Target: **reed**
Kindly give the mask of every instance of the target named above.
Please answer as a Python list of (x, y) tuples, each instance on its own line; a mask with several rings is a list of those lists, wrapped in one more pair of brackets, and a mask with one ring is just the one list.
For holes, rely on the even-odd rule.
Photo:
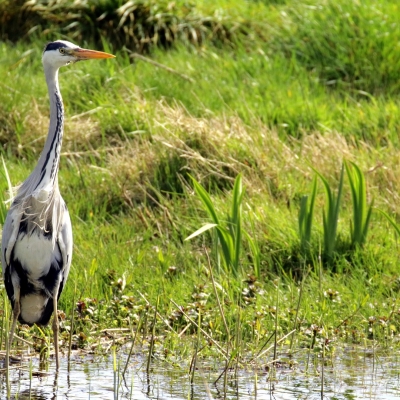
[(353, 206), (353, 222), (351, 226), (351, 241), (353, 246), (363, 246), (365, 243), (369, 227), (370, 220), (373, 209), (373, 199), (370, 204), (367, 204), (367, 192), (365, 178), (359, 167), (353, 163), (346, 162), (345, 166), (351, 190), (351, 194)]
[(235, 181), (232, 197), (231, 210), (227, 217), (225, 222), (223, 218), (219, 216), (209, 194), (194, 178), (192, 178), (194, 189), (204, 209), (208, 214), (212, 222), (204, 225), (189, 236), (184, 240), (189, 240), (197, 236), (210, 229), (215, 228), (216, 236), (215, 246), (217, 254), (221, 256), (226, 271), (232, 273), (236, 278), (240, 272), (240, 260), (242, 241), (242, 203), (244, 192), (242, 185), (241, 175), (238, 175)]
[(301, 251), (306, 255), (309, 251), (311, 242), (311, 238), (313, 221), (315, 201), (317, 194), (317, 180), (318, 179), (314, 178), (312, 184), (311, 195), (306, 195), (302, 196), (300, 203), (300, 208), (298, 216), (298, 228), (299, 232), (300, 242)]
[(317, 171), (315, 171), (322, 182), (324, 187), (326, 200), (325, 203), (325, 207), (323, 213), (324, 248), (324, 254), (328, 260), (332, 259), (336, 247), (337, 239), (337, 230), (339, 217), (340, 205), (342, 195), (344, 171), (344, 164), (341, 169), (339, 183), (336, 196), (334, 193), (325, 177)]

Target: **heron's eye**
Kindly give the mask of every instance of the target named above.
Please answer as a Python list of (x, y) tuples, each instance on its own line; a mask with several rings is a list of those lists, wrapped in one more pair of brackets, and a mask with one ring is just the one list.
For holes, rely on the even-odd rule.
[(64, 48), (60, 48), (59, 51), (61, 54), (65, 54), (65, 49)]

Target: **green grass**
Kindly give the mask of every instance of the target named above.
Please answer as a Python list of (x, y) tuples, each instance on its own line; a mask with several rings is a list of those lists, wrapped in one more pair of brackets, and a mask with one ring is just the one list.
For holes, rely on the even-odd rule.
[[(103, 36), (102, 41), (118, 54), (115, 60), (79, 63), (62, 69), (59, 80), (67, 114), (59, 184), (72, 216), (75, 243), (72, 270), (59, 306), (68, 314), (62, 326), (66, 344), (74, 300), (80, 304), (75, 312), (73, 345), (106, 350), (101, 330), (141, 325), (139, 343), (147, 345), (154, 332), (158, 338), (152, 351), (156, 356), (189, 357), (206, 343), (201, 356), (226, 354), (227, 365), (257, 354), (273, 332), (278, 339), (296, 327), (292, 349), (312, 343), (312, 324), (318, 326), (318, 344), (327, 339), (340, 343), (395, 345), (400, 327), (398, 314), (399, 264), (397, 237), (390, 221), (379, 213), (372, 213), (362, 247), (352, 245), (352, 188), (344, 175), (339, 220), (332, 207), (335, 247), (333, 260), (324, 260), (324, 187), (320, 184), (315, 194), (314, 212), (307, 231), (308, 257), (304, 254), (298, 231), (298, 216), (304, 194), (308, 194), (317, 170), (333, 188), (339, 187), (343, 162), (356, 164), (363, 175), (363, 201), (368, 205), (373, 197), (374, 205), (398, 221), (400, 213), (400, 169), (398, 161), (400, 118), (397, 81), (397, 28), (377, 36), (377, 27), (394, 22), (400, 13), (395, 2), (369, 1), (359, 5), (341, 1), (302, 2), (282, 1), (257, 2), (236, 8), (236, 2), (226, 0), (215, 5), (228, 12), (232, 21), (258, 14), (253, 30), (225, 46), (210, 39), (194, 46), (178, 40), (171, 49), (152, 47), (151, 59), (180, 73), (175, 74), (136, 58), (133, 63), (129, 52)], [(0, 43), (0, 141), (9, 176), (15, 185), (22, 181), (34, 167), (47, 133), (48, 100), (40, 59), (44, 42), (33, 35), (29, 40)], [(220, 252), (215, 252), (215, 237), (210, 230), (188, 241), (183, 240), (211, 221), (196, 193), (190, 175), (203, 186), (218, 217), (233, 214), (234, 181), (240, 174), (242, 182), (240, 221), (222, 220), (224, 230), (230, 228), (235, 267), (218, 270)], [(206, 0), (198, 5), (200, 11), (212, 9)], [(250, 34), (262, 26), (264, 35)], [(209, 272), (208, 252), (215, 281)], [(29, 338), (36, 332), (22, 329)], [(153, 325), (156, 305), (159, 316)], [(228, 348), (223, 342), (232, 339)]]

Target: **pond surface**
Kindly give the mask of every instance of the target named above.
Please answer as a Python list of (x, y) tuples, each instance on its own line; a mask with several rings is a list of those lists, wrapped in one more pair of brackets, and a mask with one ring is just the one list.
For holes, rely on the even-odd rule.
[[(59, 399), (81, 400), (88, 399), (136, 399), (193, 399), (199, 400), (224, 398), (224, 391), (227, 399), (275, 399), (279, 400), (294, 399), (321, 399), (321, 389), (325, 399), (400, 399), (400, 353), (396, 351), (375, 352), (371, 350), (362, 350), (348, 347), (340, 350), (326, 358), (324, 362), (306, 350), (299, 352), (291, 359), (282, 351), (278, 357), (282, 361), (273, 368), (268, 368), (266, 359), (238, 370), (237, 382), (234, 378), (234, 370), (228, 373), (227, 385), (225, 391), (223, 376), (217, 384), (213, 384), (223, 370), (223, 366), (218, 364), (210, 365), (210, 362), (198, 361), (193, 384), (190, 384), (187, 365), (172, 365), (167, 362), (153, 361), (149, 375), (146, 371), (147, 359), (139, 354), (132, 357), (125, 375), (125, 382), (121, 377), (121, 372), (124, 368), (126, 356), (119, 353), (118, 358), (120, 374), (114, 374), (113, 358), (76, 355), (71, 359), (69, 372), (67, 359), (62, 360), (58, 378), (55, 382), (54, 364), (48, 365), (48, 370), (38, 375), (39, 367), (37, 358), (32, 358), (32, 379), (29, 372), (29, 361), (25, 360), (24, 368), (14, 369), (11, 374), (12, 392), (13, 398), (38, 400)], [(0, 372), (0, 399), (6, 399), (5, 374)]]

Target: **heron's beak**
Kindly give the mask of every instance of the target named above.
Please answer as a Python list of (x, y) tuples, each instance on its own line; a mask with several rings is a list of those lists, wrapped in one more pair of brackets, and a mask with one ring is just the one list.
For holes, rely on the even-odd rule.
[(71, 50), (71, 55), (75, 57), (79, 60), (96, 59), (116, 58), (115, 57), (115, 55), (99, 51), (91, 50), (87, 49), (77, 48), (78, 49)]

